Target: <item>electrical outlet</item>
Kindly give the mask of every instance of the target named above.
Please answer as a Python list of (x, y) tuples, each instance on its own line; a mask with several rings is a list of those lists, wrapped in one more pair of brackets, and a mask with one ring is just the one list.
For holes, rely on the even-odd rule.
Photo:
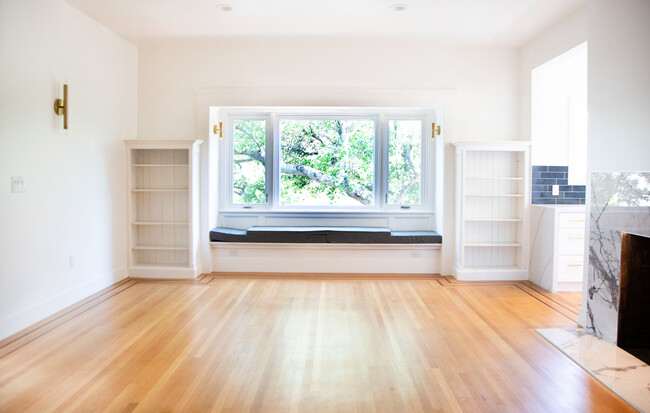
[(11, 192), (13, 193), (17, 193), (26, 192), (25, 181), (23, 177), (11, 177)]
[(411, 251), (411, 258), (421, 258), (422, 256), (422, 251), (416, 250), (418, 251)]
[(239, 250), (237, 249), (229, 249), (228, 251), (228, 255), (233, 257), (238, 256), (239, 256)]
[(552, 195), (554, 196), (558, 196), (559, 194), (559, 185), (552, 185)]
[(69, 268), (72, 269), (75, 267), (75, 260), (74, 256), (69, 256)]

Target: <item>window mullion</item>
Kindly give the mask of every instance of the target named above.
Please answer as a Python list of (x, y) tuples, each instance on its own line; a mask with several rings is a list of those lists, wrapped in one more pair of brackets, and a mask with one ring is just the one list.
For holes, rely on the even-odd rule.
[(280, 181), (281, 166), (280, 162), (279, 123), (278, 117), (275, 113), (270, 116), (271, 120), (271, 136), (270, 136), (272, 152), (272, 163), (273, 167), (271, 179), (272, 179), (271, 208), (275, 210), (279, 205)]
[(377, 188), (376, 193), (377, 195), (376, 200), (376, 204), (379, 209), (383, 209), (387, 203), (387, 178), (388, 174), (387, 165), (387, 140), (385, 131), (386, 127), (386, 116), (381, 114), (378, 120), (378, 124), (376, 134), (377, 134), (376, 139), (378, 141), (376, 145), (378, 152), (376, 159), (376, 165), (375, 165)]
[(266, 201), (265, 206), (267, 209), (272, 208), (272, 196), (274, 189), (273, 180), (272, 180), (274, 168), (272, 138), (272, 115), (268, 115), (265, 120), (266, 122), (266, 154), (267, 152), (266, 161)]

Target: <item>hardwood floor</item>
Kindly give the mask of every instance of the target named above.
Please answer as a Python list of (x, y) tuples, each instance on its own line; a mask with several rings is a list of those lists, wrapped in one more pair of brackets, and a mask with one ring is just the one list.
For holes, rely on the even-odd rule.
[(188, 411), (193, 412), (418, 412), (422, 411), (513, 412), (624, 412), (636, 411), (538, 335), (534, 328), (575, 327), (580, 296), (549, 294), (526, 282), (460, 283), (451, 278), (401, 280), (236, 278), (207, 275), (196, 281), (164, 281), (126, 280), (0, 343), (0, 412), (95, 411), (130, 412)]

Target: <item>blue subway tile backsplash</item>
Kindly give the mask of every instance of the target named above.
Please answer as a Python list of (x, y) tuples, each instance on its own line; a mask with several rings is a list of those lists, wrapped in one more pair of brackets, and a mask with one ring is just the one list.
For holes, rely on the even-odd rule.
[[(534, 165), (532, 168), (532, 204), (585, 204), (586, 190), (585, 185), (568, 185), (568, 166), (554, 166)], [(559, 185), (559, 195), (552, 195), (553, 185)]]
[(568, 172), (568, 166), (548, 166), (548, 171), (569, 173)]
[(539, 198), (537, 199), (533, 199), (533, 204), (555, 204), (557, 203), (555, 199)]
[(557, 199), (556, 202), (556, 204), (576, 204), (574, 205), (584, 204), (584, 200), (578, 199)]
[(567, 172), (540, 172), (541, 176), (539, 177), (544, 178), (549, 178), (560, 179), (567, 178)]

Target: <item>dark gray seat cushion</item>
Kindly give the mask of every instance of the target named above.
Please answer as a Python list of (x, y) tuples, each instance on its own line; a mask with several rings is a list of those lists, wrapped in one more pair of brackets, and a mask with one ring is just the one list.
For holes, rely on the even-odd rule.
[(317, 243), (379, 243), (390, 236), (390, 232), (387, 228), (379, 227), (339, 227), (325, 226), (311, 227), (289, 226), (270, 227), (254, 226), (247, 230), (257, 240), (262, 240), (254, 242), (283, 242), (292, 243), (296, 242)]
[(210, 241), (215, 242), (251, 242), (246, 239), (248, 238), (246, 230), (236, 229), (224, 227), (216, 227), (210, 231)]
[(391, 234), (391, 243), (402, 244), (416, 244), (420, 243), (431, 244), (442, 244), (442, 236), (436, 232), (432, 231), (392, 231)]
[(316, 227), (298, 226), (254, 226), (246, 230), (218, 227), (210, 231), (210, 241), (215, 242), (247, 242), (270, 243), (342, 243), (365, 244), (437, 244), (442, 243), (442, 237), (438, 233), (431, 231), (397, 231), (391, 232), (388, 228), (380, 227), (352, 227), (320, 226)]

